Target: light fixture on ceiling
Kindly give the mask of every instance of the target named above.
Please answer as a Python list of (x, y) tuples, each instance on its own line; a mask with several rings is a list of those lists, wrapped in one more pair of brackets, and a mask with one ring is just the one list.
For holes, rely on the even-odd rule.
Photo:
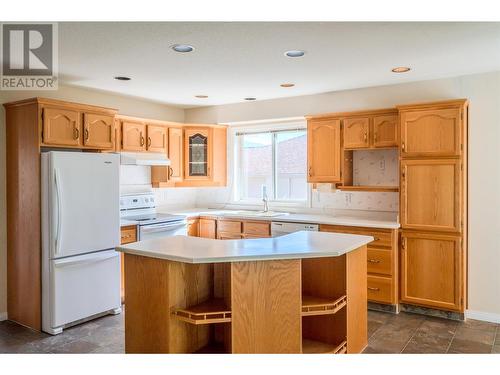
[(392, 72), (397, 73), (403, 73), (407, 72), (411, 70), (409, 67), (405, 67), (401, 66), (403, 67), (398, 67), (391, 69)]
[(190, 45), (186, 44), (175, 44), (170, 47), (176, 52), (182, 53), (186, 53), (191, 52), (194, 50), (194, 47)]
[(196, 98), (205, 99), (209, 97), (206, 95), (195, 95)]
[(280, 84), (281, 87), (286, 88), (294, 87), (296, 85), (292, 83), (282, 83), (284, 84)]
[(257, 99), (254, 97), (247, 97), (243, 99), (247, 101), (253, 101)]
[(124, 81), (130, 81), (131, 79), (130, 77), (124, 76), (115, 76), (114, 78), (115, 80)]
[(301, 57), (305, 55), (305, 51), (299, 50), (289, 50), (290, 51), (286, 51), (284, 54), (286, 57), (295, 58)]

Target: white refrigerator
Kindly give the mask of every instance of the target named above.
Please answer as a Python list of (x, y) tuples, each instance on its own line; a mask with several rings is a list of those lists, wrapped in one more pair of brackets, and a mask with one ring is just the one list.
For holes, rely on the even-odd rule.
[(121, 312), (120, 286), (120, 256), (114, 249), (120, 243), (119, 203), (119, 155), (110, 153), (95, 153), (50, 151), (42, 154), (42, 323), (42, 330), (51, 334), (59, 334), (66, 327), (96, 316), (108, 313), (117, 314)]

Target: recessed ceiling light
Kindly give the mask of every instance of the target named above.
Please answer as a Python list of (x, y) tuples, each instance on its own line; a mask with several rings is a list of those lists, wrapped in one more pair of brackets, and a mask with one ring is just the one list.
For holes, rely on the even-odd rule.
[(114, 79), (121, 81), (128, 81), (132, 79), (130, 77), (122, 76), (115, 76)]
[(195, 95), (196, 98), (199, 98), (204, 99), (209, 97), (206, 95)]
[(172, 49), (177, 52), (182, 53), (192, 52), (194, 49), (194, 47), (190, 45), (184, 44), (175, 44), (171, 46)]
[(395, 73), (403, 73), (407, 72), (411, 70), (409, 67), (395, 67), (397, 68), (393, 68), (391, 71)]
[(298, 50), (290, 50), (283, 53), (288, 57), (295, 58), (304, 56), (305, 52), (306, 51)]
[(243, 99), (247, 101), (253, 101), (257, 99), (254, 97), (247, 97)]
[(281, 87), (286, 88), (294, 87), (296, 85), (292, 83), (282, 83), (284, 84), (280, 84)]

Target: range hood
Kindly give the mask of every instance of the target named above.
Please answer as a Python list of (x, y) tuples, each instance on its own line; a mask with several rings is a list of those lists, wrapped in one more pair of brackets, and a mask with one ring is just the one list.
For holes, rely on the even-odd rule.
[(169, 160), (164, 153), (155, 153), (141, 152), (137, 153), (123, 152), (121, 153), (120, 164), (123, 165), (152, 166), (167, 166), (171, 164), (170, 158)]

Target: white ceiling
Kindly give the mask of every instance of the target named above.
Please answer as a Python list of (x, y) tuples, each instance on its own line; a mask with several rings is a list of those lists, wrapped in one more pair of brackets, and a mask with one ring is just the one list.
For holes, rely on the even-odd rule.
[[(296, 23), (276, 22), (272, 23), (135, 23), (112, 22), (108, 23), (59, 23), (59, 67), (60, 83), (109, 91), (180, 106), (184, 108), (240, 102), (246, 97), (255, 97), (259, 100), (318, 93), (347, 89), (431, 79), (490, 71), (500, 70), (500, 23), (340, 23), (336, 22)], [(182, 54), (171, 51), (170, 46), (177, 43), (190, 44), (196, 48), (194, 52)], [(293, 59), (284, 57), (284, 51), (292, 49), (306, 50), (305, 57)], [(391, 73), (391, 67), (408, 66), (413, 70), (404, 74)], [(117, 81), (112, 78), (119, 75), (130, 76), (132, 81)], [(281, 88), (280, 83), (296, 83), (294, 88)], [(194, 98), (198, 94), (209, 95), (208, 99)]]

